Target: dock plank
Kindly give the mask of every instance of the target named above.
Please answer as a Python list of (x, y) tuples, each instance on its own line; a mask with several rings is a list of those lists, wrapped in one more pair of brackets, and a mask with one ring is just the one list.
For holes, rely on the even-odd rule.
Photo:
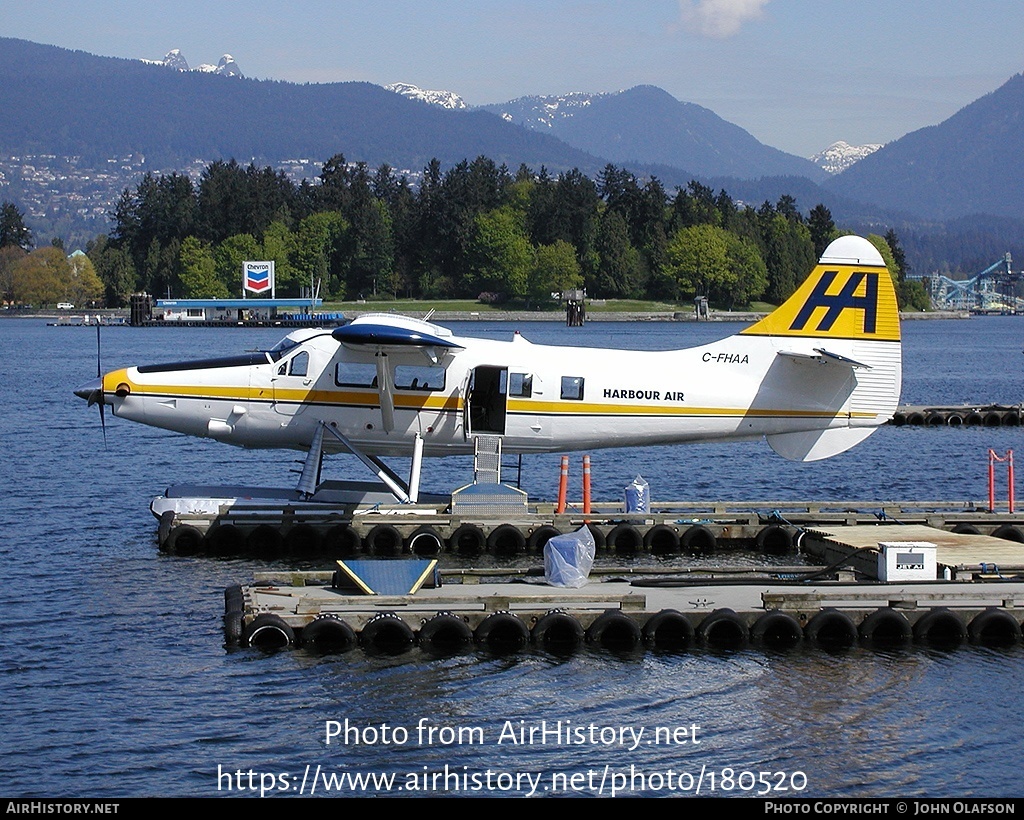
[(878, 542), (911, 541), (929, 542), (935, 545), (937, 562), (941, 565), (962, 570), (980, 569), (985, 565), (995, 565), (1004, 569), (1024, 569), (1024, 544), (987, 535), (955, 533), (921, 524), (880, 524), (875, 525), (862, 525), (811, 527), (807, 530), (809, 536), (826, 541), (836, 547), (847, 548), (851, 551), (869, 548), (877, 548)]

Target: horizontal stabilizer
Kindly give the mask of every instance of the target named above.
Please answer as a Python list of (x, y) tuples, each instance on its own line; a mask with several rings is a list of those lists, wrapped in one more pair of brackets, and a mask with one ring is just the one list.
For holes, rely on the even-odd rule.
[(822, 348), (814, 348), (814, 354), (803, 353), (792, 351), (778, 351), (778, 355), (796, 359), (801, 359), (813, 361), (822, 364), (839, 364), (854, 368), (871, 369), (871, 366), (857, 361), (853, 359), (839, 354), (833, 353)]
[(863, 427), (855, 428), (845, 427), (770, 435), (766, 437), (769, 444), (776, 453), (790, 460), (804, 462), (821, 460), (848, 450), (868, 437), (877, 428), (873, 427)]

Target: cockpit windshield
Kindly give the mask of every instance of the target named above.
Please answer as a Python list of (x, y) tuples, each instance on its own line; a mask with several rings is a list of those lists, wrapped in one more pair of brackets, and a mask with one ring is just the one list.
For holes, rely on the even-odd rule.
[(267, 353), (270, 357), (272, 361), (276, 362), (295, 348), (305, 342), (313, 338), (330, 334), (321, 329), (309, 329), (298, 329), (291, 332), (271, 348)]
[(277, 361), (289, 351), (298, 346), (301, 342), (290, 335), (282, 339), (268, 351), (273, 361)]

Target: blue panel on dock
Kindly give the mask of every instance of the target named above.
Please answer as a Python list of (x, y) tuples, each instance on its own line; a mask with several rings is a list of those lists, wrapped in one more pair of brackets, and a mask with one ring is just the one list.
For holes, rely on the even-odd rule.
[(341, 571), (351, 579), (361, 591), (369, 595), (413, 595), (428, 579), (432, 579), (437, 563), (437, 559), (422, 559), (402, 558), (393, 560), (383, 559), (358, 559), (337, 561)]

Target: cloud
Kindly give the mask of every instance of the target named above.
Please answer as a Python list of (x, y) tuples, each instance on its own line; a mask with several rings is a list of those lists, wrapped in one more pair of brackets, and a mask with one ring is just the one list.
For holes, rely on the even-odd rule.
[(762, 14), (762, 10), (771, 0), (679, 0), (682, 23), (688, 29), (704, 36), (716, 38), (726, 38), (736, 33), (745, 22), (759, 18)]

